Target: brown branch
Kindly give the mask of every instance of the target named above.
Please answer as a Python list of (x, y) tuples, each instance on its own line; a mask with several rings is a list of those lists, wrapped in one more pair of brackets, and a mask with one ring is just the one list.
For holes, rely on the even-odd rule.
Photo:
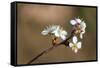
[(52, 50), (58, 46), (60, 45), (58, 44), (59, 45), (55, 45), (45, 50), (38, 55), (30, 61), (27, 63), (30, 64), (41, 56), (46, 53), (47, 53)]
[(47, 53), (52, 50), (61, 45), (63, 45), (68, 46), (69, 42), (68, 40), (73, 36), (72, 33), (70, 37), (69, 37), (64, 41), (62, 41), (62, 42), (52, 46), (52, 47), (49, 48), (45, 50), (39, 54), (34, 58), (27, 63), (28, 64), (30, 64), (41, 56), (46, 53)]

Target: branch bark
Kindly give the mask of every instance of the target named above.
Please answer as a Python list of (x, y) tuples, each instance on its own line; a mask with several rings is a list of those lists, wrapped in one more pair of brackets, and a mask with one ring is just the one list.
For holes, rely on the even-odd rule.
[(68, 40), (73, 36), (71, 33), (71, 37), (70, 35), (66, 40), (59, 43), (55, 45), (54, 45), (51, 47), (45, 50), (39, 54), (34, 58), (27, 63), (28, 64), (30, 64), (41, 56), (46, 53), (47, 53), (52, 50), (56, 48), (61, 45), (63, 45), (68, 46), (69, 42)]
[(46, 53), (47, 53), (55, 48), (59, 46), (60, 45), (55, 45), (45, 50), (39, 54), (37, 56), (27, 63), (28, 64), (30, 64), (41, 56)]

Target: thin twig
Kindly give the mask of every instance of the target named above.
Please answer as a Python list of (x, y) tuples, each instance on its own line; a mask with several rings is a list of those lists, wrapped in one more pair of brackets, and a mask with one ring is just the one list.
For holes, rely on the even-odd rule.
[(56, 44), (58, 45), (55, 45), (45, 50), (39, 54), (37, 56), (27, 63), (28, 64), (30, 64), (41, 56), (46, 53), (47, 53), (60, 45), (61, 44)]
[(47, 53), (52, 50), (61, 45), (63, 45), (68, 46), (69, 42), (68, 40), (74, 35), (72, 35), (70, 36), (64, 41), (62, 41), (62, 42), (52, 46), (52, 47), (49, 48), (45, 50), (39, 54), (34, 58), (27, 63), (28, 64), (30, 64), (41, 56), (46, 53)]

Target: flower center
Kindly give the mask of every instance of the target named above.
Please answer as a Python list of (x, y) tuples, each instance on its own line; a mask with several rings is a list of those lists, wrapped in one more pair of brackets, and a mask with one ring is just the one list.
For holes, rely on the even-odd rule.
[(75, 34), (78, 34), (82, 32), (82, 30), (80, 24), (76, 24), (75, 27)]
[(73, 49), (77, 49), (77, 44), (74, 43), (73, 45)]
[(54, 37), (52, 40), (52, 44), (55, 45), (57, 44), (57, 37)]

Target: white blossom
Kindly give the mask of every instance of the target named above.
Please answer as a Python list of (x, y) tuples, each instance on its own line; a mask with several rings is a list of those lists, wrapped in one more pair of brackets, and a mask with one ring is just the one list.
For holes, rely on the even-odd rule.
[(63, 29), (61, 26), (57, 25), (50, 25), (52, 26), (47, 26), (46, 29), (45, 29), (40, 33), (43, 35), (53, 34), (55, 37), (59, 37), (63, 40), (67, 39), (66, 38), (67, 32), (64, 30)]
[(72, 43), (70, 41), (69, 45), (76, 54), (78, 52), (78, 48), (79, 50), (82, 46), (82, 43), (80, 41), (79, 43), (76, 36), (73, 36)]
[(80, 19), (79, 18), (75, 18), (75, 19), (70, 21), (70, 24), (74, 25), (72, 26), (79, 25), (80, 27), (80, 31), (81, 29), (80, 36), (81, 40), (83, 37), (84, 32), (85, 34), (86, 23)]

